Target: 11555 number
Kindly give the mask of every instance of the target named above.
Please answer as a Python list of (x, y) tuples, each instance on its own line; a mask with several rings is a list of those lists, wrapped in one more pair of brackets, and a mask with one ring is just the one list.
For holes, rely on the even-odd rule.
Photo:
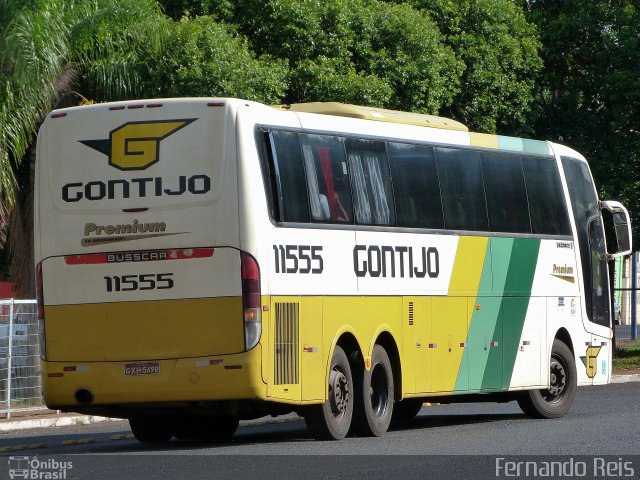
[(174, 273), (160, 273), (158, 274), (141, 274), (105, 276), (106, 286), (107, 292), (133, 291), (169, 289), (173, 288), (174, 282), (172, 277)]
[(324, 266), (323, 259), (320, 253), (322, 252), (322, 246), (298, 245), (273, 245), (276, 273), (285, 273), (318, 274), (322, 273)]

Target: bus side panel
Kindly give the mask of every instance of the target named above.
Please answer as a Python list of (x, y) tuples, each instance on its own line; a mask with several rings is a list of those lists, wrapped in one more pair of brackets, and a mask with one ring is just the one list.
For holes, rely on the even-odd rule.
[(451, 392), (455, 390), (466, 390), (468, 386), (468, 371), (467, 358), (463, 363), (464, 344), (467, 337), (468, 325), (467, 321), (468, 307), (466, 297), (433, 297), (432, 302), (432, 315), (433, 323), (430, 344), (432, 351), (431, 388), (433, 392)]
[(532, 289), (534, 296), (545, 299), (546, 321), (543, 325), (535, 326), (540, 321), (535, 314), (528, 313), (524, 330), (546, 327), (540, 350), (541, 382), (543, 386), (549, 385), (549, 363), (554, 339), (560, 330), (566, 330), (571, 338), (569, 348), (573, 348), (577, 372), (577, 380), (579, 385), (589, 385), (593, 383), (588, 377), (580, 357), (585, 354), (585, 344), (590, 341), (590, 335), (586, 332), (582, 315), (583, 310), (575, 251), (576, 243), (572, 240), (543, 240), (541, 243), (538, 261)]
[(487, 254), (488, 238), (484, 237), (462, 237), (458, 241), (447, 296), (432, 298), (432, 322), (430, 346), (432, 350), (432, 392), (466, 391), (469, 387), (469, 358), (465, 355), (470, 326), (470, 322), (475, 303), (474, 301), (482, 284), (483, 271)]
[[(546, 333), (546, 299), (534, 297), (529, 299), (525, 298), (507, 298), (503, 308), (505, 331), (505, 357), (504, 364), (505, 374), (504, 387), (514, 389), (544, 385), (542, 376), (548, 369), (549, 362), (542, 353), (547, 351), (545, 343)], [(516, 320), (524, 317), (523, 323)]]
[(322, 297), (297, 297), (273, 296), (270, 302), (270, 320), (267, 334), (262, 337), (268, 342), (270, 354), (267, 361), (268, 394), (270, 398), (295, 402), (324, 401), (326, 386), (326, 364), (322, 338)]
[[(536, 300), (532, 296), (536, 269), (538, 262), (541, 241), (537, 239), (523, 239), (515, 238), (513, 244), (505, 280), (503, 308), (503, 369), (504, 388), (532, 385), (538, 384), (540, 375), (539, 362), (541, 345), (540, 332), (546, 319), (542, 308), (542, 316), (530, 315), (536, 319), (533, 325), (529, 326), (526, 321), (528, 312), (535, 311)], [(520, 369), (516, 370), (516, 364), (526, 366), (524, 372)]]
[(432, 353), (429, 344), (431, 336), (431, 326), (432, 298), (412, 296), (403, 298), (403, 311), (407, 314), (408, 320), (403, 322), (403, 354), (401, 358), (403, 395), (409, 393), (422, 393), (431, 391)]
[(510, 240), (490, 238), (486, 253), (477, 298), (469, 297), (470, 324), (465, 355), (469, 368), (469, 391), (479, 391), (483, 389), (500, 389), (502, 385), (502, 375), (503, 371), (502, 360), (502, 299), (493, 293), (496, 283), (500, 283), (493, 266), (505, 256), (505, 252), (495, 249), (496, 240)]

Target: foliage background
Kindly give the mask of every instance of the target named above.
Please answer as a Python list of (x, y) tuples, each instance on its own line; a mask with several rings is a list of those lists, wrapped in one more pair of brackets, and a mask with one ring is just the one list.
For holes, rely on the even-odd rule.
[(5, 275), (17, 282), (19, 293), (33, 294), (32, 235), (33, 166), (37, 129), (49, 109), (78, 104), (85, 97), (98, 101), (167, 96), (235, 96), (272, 104), (311, 101), (338, 101), (450, 116), (476, 131), (541, 138), (561, 142), (582, 152), (589, 160), (601, 197), (619, 199), (629, 207), (634, 221), (635, 243), (638, 248), (638, 205), (640, 186), (640, 0), (349, 0), (21, 0), (0, 0), (0, 239)]

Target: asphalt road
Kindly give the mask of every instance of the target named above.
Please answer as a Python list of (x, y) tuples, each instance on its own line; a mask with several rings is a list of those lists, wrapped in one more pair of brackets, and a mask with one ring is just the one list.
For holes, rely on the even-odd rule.
[[(303, 420), (240, 428), (231, 443), (211, 444), (174, 440), (163, 447), (144, 445), (131, 438), (113, 440), (114, 435), (125, 436), (130, 433), (126, 421), (44, 430), (25, 431), (0, 438), (0, 446), (45, 444), (45, 448), (1, 455), (18, 455), (73, 462), (73, 468), (67, 470), (65, 479), (188, 478), (293, 478), (425, 478), (434, 474), (447, 475), (457, 478), (496, 478), (496, 457), (517, 455), (519, 459), (557, 460), (576, 462), (584, 461), (588, 468), (583, 478), (640, 478), (640, 382), (580, 389), (570, 412), (562, 418), (553, 420), (532, 420), (523, 415), (516, 404), (468, 404), (425, 407), (413, 422), (393, 426), (383, 438), (350, 437), (338, 442), (317, 442), (308, 436)], [(593, 456), (607, 456), (613, 470), (626, 476), (598, 475), (605, 470), (594, 471)], [(9, 473), (0, 458), (0, 478)]]

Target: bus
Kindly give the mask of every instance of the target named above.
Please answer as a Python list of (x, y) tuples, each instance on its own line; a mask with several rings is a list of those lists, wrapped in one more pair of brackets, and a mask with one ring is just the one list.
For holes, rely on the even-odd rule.
[(271, 106), (233, 98), (188, 98), (115, 102), (54, 110), (40, 127), (37, 146), (35, 217), (35, 255), (44, 398), (48, 408), (128, 419), (135, 437), (141, 442), (164, 442), (173, 438), (230, 439), (241, 420), (297, 412), (317, 439), (341, 439), (351, 432), (380, 437), (394, 420), (407, 420), (417, 415), (424, 402), (515, 401), (531, 417), (554, 418), (568, 412), (579, 386), (609, 383), (612, 367), (612, 311), (609, 260), (631, 252), (629, 212), (619, 203), (599, 201), (586, 158), (568, 147), (549, 142), (470, 132), (462, 123), (440, 117), (329, 102)]

